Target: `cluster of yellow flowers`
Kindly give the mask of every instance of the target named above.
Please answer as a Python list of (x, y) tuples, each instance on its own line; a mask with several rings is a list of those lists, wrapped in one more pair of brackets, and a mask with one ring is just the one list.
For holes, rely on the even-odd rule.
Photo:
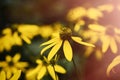
[[(60, 64), (57, 62), (62, 58), (63, 58), (68, 61), (68, 63), (72, 61), (74, 62), (74, 56), (76, 55), (73, 48), (74, 48), (74, 44), (85, 46), (85, 50), (84, 53), (85, 57), (89, 57), (91, 55), (90, 54), (94, 53), (97, 59), (101, 60), (104, 55), (105, 52), (106, 54), (108, 50), (111, 50), (111, 53), (118, 53), (119, 51), (118, 46), (120, 43), (120, 28), (118, 27), (112, 27), (115, 25), (109, 24), (101, 24), (99, 20), (102, 18), (106, 18), (104, 12), (107, 12), (107, 14), (111, 14), (114, 9), (116, 8), (120, 11), (119, 6), (115, 7), (111, 4), (104, 4), (106, 5), (102, 5), (95, 7), (86, 8), (82, 6), (75, 8), (72, 9), (68, 12), (67, 19), (70, 23), (74, 23), (72, 25), (66, 26), (62, 25), (62, 23), (57, 23), (50, 25), (40, 25), (20, 24), (16, 24), (11, 27), (10, 27), (3, 29), (2, 33), (0, 37), (0, 52), (2, 53), (4, 50), (9, 51), (12, 49), (12, 46), (23, 46), (23, 42), (27, 43), (29, 46), (32, 42), (32, 39), (36, 36), (40, 36), (44, 39), (49, 41), (40, 44), (41, 51), (40, 51), (39, 55), (39, 59), (36, 59), (36, 68), (35, 66), (31, 68), (32, 65), (28, 64), (30, 63), (26, 61), (19, 61), (21, 57), (21, 53), (16, 53), (13, 57), (13, 58), (9, 55), (5, 56), (5, 61), (0, 61), (0, 79), (3, 80), (18, 80), (21, 74), (21, 70), (25, 75), (25, 79), (28, 80), (41, 80), (45, 77), (44, 76), (48, 75), (54, 80), (59, 80), (59, 76), (58, 73), (65, 74), (67, 73), (67, 69), (66, 69)], [(117, 56), (108, 67), (107, 70), (107, 74), (108, 76), (111, 70), (111, 69), (120, 63), (120, 56)], [(80, 52), (80, 50), (77, 51)]]

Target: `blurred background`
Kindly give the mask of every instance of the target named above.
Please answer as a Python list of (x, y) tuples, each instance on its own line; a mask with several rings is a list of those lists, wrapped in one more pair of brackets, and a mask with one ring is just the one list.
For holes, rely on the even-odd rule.
[[(52, 24), (56, 22), (60, 22), (67, 23), (66, 16), (70, 9), (73, 8), (80, 6), (83, 6), (88, 8), (91, 7), (95, 7), (99, 5), (105, 4), (109, 4), (108, 3), (115, 5), (113, 6), (119, 5), (120, 1), (120, 0), (1, 0), (0, 3), (0, 31), (6, 27), (10, 26), (13, 24), (35, 24), (40, 25), (45, 24), (47, 25)], [(119, 67), (120, 65), (117, 66), (114, 73), (109, 77), (106, 76), (106, 69), (108, 65), (111, 61), (116, 55), (114, 55), (110, 53), (110, 54), (105, 54), (102, 59), (103, 60), (96, 60), (95, 56), (93, 55), (90, 56), (85, 64), (84, 69), (84, 73), (82, 76), (81, 80), (120, 80), (120, 71)], [(107, 15), (105, 16), (108, 16), (107, 19), (102, 19), (101, 23), (106, 24), (106, 23), (110, 23), (112, 22), (116, 26), (120, 27), (119, 20), (120, 22), (120, 13), (115, 10), (114, 9), (113, 14)], [(74, 78), (74, 74), (73, 76), (71, 75), (69, 80), (75, 80)], [(20, 51), (19, 48), (18, 50)], [(80, 60), (83, 61), (85, 60)], [(107, 52), (109, 53), (109, 51)], [(39, 41), (38, 42), (39, 44)]]

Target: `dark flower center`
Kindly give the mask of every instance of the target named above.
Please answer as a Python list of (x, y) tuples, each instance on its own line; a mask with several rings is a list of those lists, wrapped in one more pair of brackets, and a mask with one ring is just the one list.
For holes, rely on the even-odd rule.
[(60, 37), (62, 40), (66, 40), (67, 38), (67, 40), (71, 38), (72, 32), (70, 28), (68, 28), (64, 27), (64, 29), (63, 27), (60, 33)]
[(11, 61), (7, 64), (9, 64), (9, 66), (13, 66), (15, 64)]
[(114, 27), (110, 26), (109, 25), (106, 31), (106, 34), (110, 35), (114, 35), (115, 34)]

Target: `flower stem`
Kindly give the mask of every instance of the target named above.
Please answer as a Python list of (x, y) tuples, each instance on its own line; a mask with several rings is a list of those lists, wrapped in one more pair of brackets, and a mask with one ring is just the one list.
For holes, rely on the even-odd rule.
[(80, 75), (78, 68), (77, 70), (77, 66), (74, 59), (72, 59), (72, 60), (74, 67), (76, 74), (76, 75), (78, 79), (76, 80), (80, 80), (79, 73)]

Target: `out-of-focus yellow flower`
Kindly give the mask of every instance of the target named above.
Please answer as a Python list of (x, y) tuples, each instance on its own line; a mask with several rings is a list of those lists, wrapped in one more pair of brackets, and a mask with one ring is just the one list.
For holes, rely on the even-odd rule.
[(105, 53), (108, 49), (110, 46), (110, 50), (111, 49), (113, 53), (117, 53), (118, 49), (117, 48), (117, 43), (115, 42), (120, 42), (119, 38), (120, 40), (120, 35), (119, 37), (120, 33), (120, 31), (119, 33), (120, 29), (114, 27), (108, 26), (105, 27), (101, 25), (97, 24), (90, 24), (89, 27), (90, 29), (96, 32), (97, 36), (99, 36), (99, 39), (102, 43), (102, 52)]
[(4, 70), (6, 72), (6, 76), (8, 80), (12, 75), (13, 74), (19, 69), (24, 71), (26, 69), (24, 68), (28, 66), (28, 63), (26, 62), (19, 62), (19, 61), (21, 57), (19, 53), (18, 53), (12, 58), (11, 56), (7, 55), (6, 57), (6, 61), (0, 61), (0, 69), (1, 67), (3, 71)]
[(36, 62), (38, 64), (36, 68), (28, 72), (26, 75), (27, 78), (32, 78), (30, 77), (36, 76), (38, 80), (40, 80), (47, 74), (45, 73), (49, 73), (49, 74), (52, 78), (54, 80), (59, 80), (56, 72), (64, 74), (66, 73), (66, 70), (61, 66), (57, 64), (56, 64), (54, 60), (53, 61), (49, 61), (44, 55), (43, 59), (44, 57), (44, 60), (37, 59)]
[[(39, 31), (39, 26), (35, 25), (23, 24), (20, 25), (19, 24), (17, 30), (19, 30), (15, 33), (18, 33), (15, 35), (17, 35), (27, 43), (30, 44), (31, 43), (31, 39), (35, 36), (38, 35)], [(19, 41), (19, 40), (18, 39), (18, 41)]]
[(87, 9), (83, 7), (78, 7), (71, 9), (68, 13), (67, 18), (69, 21), (73, 21), (78, 20), (78, 21), (82, 19), (83, 17), (87, 17), (94, 20), (98, 20), (98, 18), (103, 16), (103, 14), (99, 9), (92, 7)]
[(116, 57), (115, 57), (111, 63), (109, 65), (106, 72), (108, 76), (110, 75), (110, 71), (116, 66), (119, 64), (120, 64), (120, 55)]
[(102, 11), (112, 12), (114, 8), (115, 7), (111, 4), (106, 4), (98, 6), (98, 8), (101, 12)]
[(39, 33), (43, 38), (54, 37), (57, 32), (59, 32), (60, 28), (61, 28), (61, 24), (59, 23), (54, 23), (56, 24), (48, 25), (44, 25), (40, 26), (39, 31)]
[(0, 51), (1, 53), (4, 49), (5, 50), (9, 51), (14, 44), (14, 42), (12, 36), (12, 30), (9, 28), (5, 28), (2, 32), (2, 36), (0, 38)]
[(70, 44), (70, 41), (71, 39), (76, 42), (83, 45), (90, 46), (94, 47), (94, 45), (84, 42), (82, 40), (80, 37), (72, 36), (72, 32), (70, 28), (65, 27), (60, 31), (62, 32), (58, 33), (60, 35), (48, 41), (41, 44), (41, 46), (48, 45), (42, 49), (41, 54), (42, 54), (47, 50), (52, 47), (52, 48), (48, 55), (48, 60), (51, 60), (60, 48), (62, 45), (63, 43), (63, 49), (65, 57), (68, 61), (71, 61), (73, 56), (73, 53), (72, 48)]
[[(21, 70), (17, 70), (13, 75), (13, 76), (8, 79), (10, 80), (18, 80), (21, 74)], [(7, 74), (6, 76), (5, 71), (1, 71), (0, 74), (0, 80), (9, 80), (7, 79), (6, 78)]]

